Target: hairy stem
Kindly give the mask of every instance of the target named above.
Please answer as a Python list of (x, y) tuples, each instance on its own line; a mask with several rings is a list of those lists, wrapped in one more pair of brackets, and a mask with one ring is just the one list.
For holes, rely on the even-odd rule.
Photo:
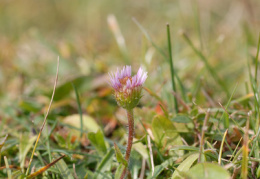
[[(129, 160), (131, 152), (132, 145), (133, 141), (134, 131), (134, 124), (133, 109), (129, 109), (131, 110), (127, 110), (128, 126), (128, 140), (126, 152), (125, 156), (125, 160), (126, 160), (128, 164), (129, 162)], [(120, 178), (120, 179), (124, 179), (125, 175), (127, 171), (127, 170), (126, 166), (125, 168)]]

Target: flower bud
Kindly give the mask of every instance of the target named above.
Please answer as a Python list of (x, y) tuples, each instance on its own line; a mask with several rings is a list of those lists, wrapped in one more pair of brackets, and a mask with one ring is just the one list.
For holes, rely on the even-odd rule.
[(145, 81), (147, 77), (147, 72), (144, 72), (142, 68), (140, 67), (136, 75), (132, 77), (131, 74), (131, 66), (124, 66), (122, 70), (117, 69), (117, 71), (118, 72), (109, 74), (110, 76), (110, 84), (114, 89), (114, 95), (119, 106), (120, 106), (126, 109), (132, 109), (137, 106), (142, 96), (142, 86)]

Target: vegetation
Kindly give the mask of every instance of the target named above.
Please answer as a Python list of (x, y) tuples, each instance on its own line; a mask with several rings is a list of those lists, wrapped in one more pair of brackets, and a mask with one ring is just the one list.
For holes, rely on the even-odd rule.
[[(259, 30), (260, 4), (259, 0), (235, 1), (195, 1), (187, 0), (169, 1), (148, 0), (142, 1), (68, 1), (39, 1), (27, 0), (25, 1), (0, 1), (0, 8), (0, 174), (0, 178), (48, 178), (52, 179), (67, 178), (120, 178), (125, 165), (133, 178), (192, 178), (196, 179), (243, 178), (260, 178), (259, 137), (260, 131), (259, 66), (260, 34)], [(118, 106), (113, 95), (113, 89), (108, 83), (110, 77), (107, 73), (131, 64), (134, 75), (140, 66), (149, 73), (142, 91), (142, 97), (138, 106), (133, 109), (135, 130), (131, 153), (129, 161), (124, 159), (128, 133), (126, 111)]]

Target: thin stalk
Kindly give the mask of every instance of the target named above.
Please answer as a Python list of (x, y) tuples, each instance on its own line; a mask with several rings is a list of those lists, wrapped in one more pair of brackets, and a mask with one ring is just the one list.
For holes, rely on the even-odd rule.
[[(167, 26), (167, 30), (168, 46), (169, 54), (169, 58), (171, 73), (172, 87), (174, 92), (176, 93), (177, 91), (176, 92), (175, 76), (174, 66), (172, 56), (171, 38), (170, 35), (170, 28), (169, 24), (165, 25)], [(177, 99), (178, 98), (174, 97), (175, 109), (176, 113), (178, 113), (178, 104)]]
[[(258, 98), (258, 80), (257, 76), (258, 70), (258, 59), (260, 47), (260, 34), (259, 32), (259, 37), (258, 41), (257, 52), (255, 60), (255, 86), (256, 90), (255, 88), (256, 93), (255, 94), (256, 98)], [(257, 101), (259, 104), (259, 101), (257, 100), (255, 100), (255, 115), (256, 119), (259, 119), (255, 121), (257, 121), (257, 122), (256, 126), (255, 131), (259, 128), (260, 118), (259, 108), (257, 108)]]
[(29, 173), (30, 167), (32, 162), (35, 151), (40, 138), (42, 132), (45, 126), (47, 119), (47, 117), (49, 113), (51, 106), (51, 105), (53, 101), (54, 96), (57, 84), (58, 79), (59, 65), (59, 58), (58, 56), (57, 64), (57, 68), (55, 80), (54, 85), (53, 91), (50, 103), (47, 110), (44, 120), (39, 133), (35, 144), (33, 150), (32, 154), (30, 158), (30, 159), (26, 173), (26, 177)]
[[(131, 110), (127, 110), (128, 127), (128, 140), (126, 152), (125, 157), (125, 161), (126, 159), (127, 163), (129, 163), (130, 153), (131, 155), (131, 150), (133, 142), (134, 130), (134, 122), (133, 109), (129, 109)], [(124, 179), (125, 176), (127, 171), (127, 168), (125, 167), (121, 176), (120, 179)]]

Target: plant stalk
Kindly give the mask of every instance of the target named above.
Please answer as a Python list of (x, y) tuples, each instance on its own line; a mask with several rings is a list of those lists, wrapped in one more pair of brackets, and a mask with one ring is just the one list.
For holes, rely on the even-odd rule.
[[(126, 152), (125, 157), (125, 161), (126, 159), (127, 163), (129, 163), (130, 153), (131, 155), (131, 150), (133, 142), (134, 132), (134, 124), (133, 109), (129, 109), (131, 110), (127, 110), (128, 127), (128, 140)], [(125, 167), (120, 178), (120, 179), (124, 179), (125, 176), (128, 169), (126, 168), (128, 167)]]

